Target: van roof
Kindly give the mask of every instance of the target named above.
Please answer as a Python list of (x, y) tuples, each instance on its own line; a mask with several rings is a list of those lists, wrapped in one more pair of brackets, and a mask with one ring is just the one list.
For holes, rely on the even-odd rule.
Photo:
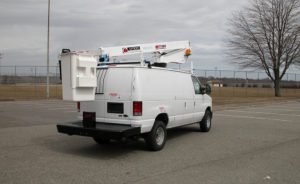
[(153, 66), (150, 68), (148, 66), (132, 65), (109, 65), (107, 66), (102, 66), (98, 67), (98, 69), (105, 68), (138, 68), (149, 69), (161, 70), (170, 71), (183, 73), (187, 74), (191, 74), (191, 72), (182, 70), (171, 69), (169, 68), (155, 67)]

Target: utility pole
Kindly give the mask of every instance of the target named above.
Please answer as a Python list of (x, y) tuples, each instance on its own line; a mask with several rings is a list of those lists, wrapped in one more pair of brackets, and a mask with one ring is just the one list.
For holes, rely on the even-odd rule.
[(50, 35), (50, 0), (48, 0), (48, 19), (47, 34), (47, 85), (46, 89), (47, 87), (46, 92), (47, 98), (51, 97), (50, 96), (50, 86), (49, 71), (49, 49), (50, 45), (49, 41)]

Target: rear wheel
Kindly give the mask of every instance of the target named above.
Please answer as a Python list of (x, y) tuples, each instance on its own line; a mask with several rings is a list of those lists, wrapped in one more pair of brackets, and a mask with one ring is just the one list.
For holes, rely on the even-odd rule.
[(162, 149), (163, 149), (164, 146), (166, 141), (167, 135), (166, 127), (164, 123), (161, 121), (155, 121), (154, 125), (152, 129), (149, 133), (145, 135), (145, 140), (149, 148), (154, 151), (158, 151)]
[(200, 124), (200, 131), (203, 132), (209, 132), (211, 128), (212, 118), (211, 112), (208, 110), (206, 110), (205, 114), (202, 120), (201, 120), (199, 124)]
[(95, 137), (93, 137), (94, 141), (99, 144), (108, 144), (110, 141), (110, 139), (101, 138)]

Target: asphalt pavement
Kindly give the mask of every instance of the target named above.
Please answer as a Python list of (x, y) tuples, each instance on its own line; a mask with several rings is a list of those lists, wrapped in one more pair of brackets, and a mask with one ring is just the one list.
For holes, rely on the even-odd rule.
[(134, 184), (155, 183), (186, 184), (191, 183), (218, 184), (267, 184), (271, 183), (282, 184), (298, 184), (300, 180), (300, 100), (282, 102), (246, 105), (234, 105), (218, 107), (214, 114), (212, 129), (209, 133), (199, 133), (197, 124), (170, 130), (168, 132), (168, 138), (165, 148), (160, 152), (149, 152), (143, 140), (123, 142), (116, 142), (106, 145), (98, 145), (91, 138), (76, 136), (69, 136), (57, 133), (55, 125), (60, 122), (65, 122), (75, 120), (77, 115), (75, 103), (52, 100), (54, 101), (30, 101), (0, 102), (0, 183), (7, 184), (14, 183), (53, 183), (57, 184), (64, 183), (123, 183)]

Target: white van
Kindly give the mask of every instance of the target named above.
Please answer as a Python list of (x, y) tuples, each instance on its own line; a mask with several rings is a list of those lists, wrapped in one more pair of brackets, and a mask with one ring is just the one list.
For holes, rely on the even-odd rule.
[(113, 139), (129, 138), (142, 136), (151, 150), (160, 150), (164, 147), (167, 137), (167, 129), (173, 128), (195, 123), (199, 123), (199, 129), (203, 132), (207, 132), (211, 129), (212, 111), (212, 100), (209, 95), (210, 91), (207, 86), (202, 86), (197, 78), (189, 73), (164, 68), (130, 65), (120, 66), (122, 65), (102, 67), (97, 69), (97, 84), (95, 100), (78, 103), (79, 115), (79, 121), (66, 124), (58, 124), (57, 128), (60, 133), (65, 133), (71, 135), (77, 135), (93, 137), (96, 142), (100, 144), (108, 142)]

